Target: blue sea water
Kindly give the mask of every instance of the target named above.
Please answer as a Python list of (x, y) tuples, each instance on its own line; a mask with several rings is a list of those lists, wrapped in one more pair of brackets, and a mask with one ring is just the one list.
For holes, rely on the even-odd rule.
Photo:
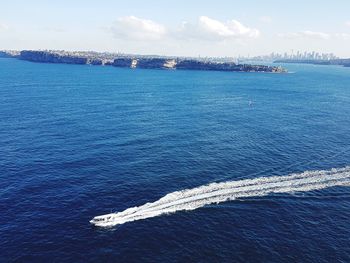
[(243, 199), (133, 222), (107, 229), (95, 227), (88, 223), (92, 217), (154, 201), (171, 192), (211, 183), (263, 176), (282, 175), (309, 170), (343, 167), (350, 164), (350, 68), (331, 66), (285, 65), (294, 74), (273, 74), (190, 71), (134, 70), (109, 67), (33, 63), (12, 59), (0, 59), (0, 262), (350, 262), (350, 187), (336, 187), (309, 192)]

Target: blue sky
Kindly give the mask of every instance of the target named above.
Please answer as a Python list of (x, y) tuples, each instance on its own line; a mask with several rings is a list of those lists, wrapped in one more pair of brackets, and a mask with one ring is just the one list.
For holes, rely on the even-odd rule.
[(116, 51), (130, 53), (203, 56), (222, 56), (257, 55), (295, 50), (306, 51), (331, 52), (343, 57), (350, 57), (350, 1), (346, 0), (303, 0), (286, 1), (268, 0), (246, 0), (242, 1), (228, 0), (207, 1), (203, 0), (179, 0), (175, 1), (143, 0), (114, 1), (110, 0), (62, 0), (58, 1), (42, 0), (1, 0), (0, 5), (0, 49), (56, 49), (79, 50)]

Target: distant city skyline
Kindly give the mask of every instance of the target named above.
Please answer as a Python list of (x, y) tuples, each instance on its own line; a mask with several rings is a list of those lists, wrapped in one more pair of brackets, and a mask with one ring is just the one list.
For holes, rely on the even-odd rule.
[(271, 54), (267, 55), (254, 56), (252, 59), (257, 58), (255, 59), (268, 60), (289, 59), (298, 60), (329, 60), (336, 59), (340, 58), (338, 57), (333, 53), (321, 53), (314, 51), (296, 51), (292, 50), (289, 54), (288, 52), (280, 53), (272, 52)]
[(270, 53), (280, 54), (300, 50), (322, 54), (325, 60), (328, 54), (339, 57), (350, 57), (350, 14), (350, 1), (344, 0), (327, 1), (319, 0), (284, 2), (273, 0), (260, 1), (256, 0), (238, 1), (221, 0), (215, 1), (189, 1), (181, 0), (172, 2), (156, 0), (145, 1), (133, 0), (122, 2), (104, 0), (98, 1), (84, 0), (54, 2), (47, 0), (26, 1), (22, 0), (3, 0), (0, 5), (0, 49), (29, 49), (88, 50), (143, 54), (151, 54), (177, 56), (246, 57), (262, 56)]

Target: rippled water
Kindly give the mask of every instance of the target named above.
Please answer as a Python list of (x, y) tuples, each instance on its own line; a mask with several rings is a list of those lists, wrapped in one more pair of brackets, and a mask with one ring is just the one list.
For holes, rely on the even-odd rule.
[(350, 187), (338, 187), (294, 194), (276, 193), (268, 196), (246, 198), (218, 204), (213, 204), (191, 211), (184, 211), (128, 223), (110, 229), (96, 228), (89, 224), (92, 217), (155, 201), (167, 194), (178, 190), (192, 188), (211, 183), (302, 172), (306, 170), (340, 168), (350, 165), (350, 68), (298, 65), (286, 65), (293, 74), (260, 74), (188, 71), (134, 70), (105, 67), (32, 63), (10, 59), (0, 59), (0, 261), (35, 262), (239, 262), (350, 262)]

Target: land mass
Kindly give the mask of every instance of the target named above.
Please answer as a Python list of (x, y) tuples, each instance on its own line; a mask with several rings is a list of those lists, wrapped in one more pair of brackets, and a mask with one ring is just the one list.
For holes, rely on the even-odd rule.
[(102, 65), (118, 67), (131, 68), (156, 69), (163, 69), (198, 70), (222, 71), (237, 72), (259, 72), (282, 73), (288, 72), (287, 70), (279, 66), (254, 65), (248, 64), (237, 64), (231, 61), (218, 61), (214, 59), (201, 59), (174, 57), (153, 56), (131, 55), (110, 53), (88, 52), (48, 51), (26, 50), (21, 51), (0, 51), (0, 57), (11, 57), (32, 62), (51, 63), (81, 64), (96, 65)]
[(304, 64), (323, 65), (335, 65), (347, 67), (350, 67), (350, 59), (331, 59), (327, 60), (311, 59), (281, 59), (279, 60), (275, 60), (274, 63), (300, 63)]

